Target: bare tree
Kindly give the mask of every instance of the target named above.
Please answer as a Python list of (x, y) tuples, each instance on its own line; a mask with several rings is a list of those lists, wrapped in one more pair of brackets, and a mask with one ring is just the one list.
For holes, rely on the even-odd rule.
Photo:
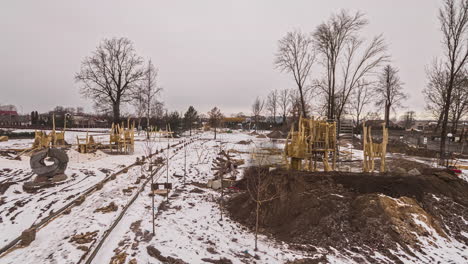
[(305, 106), (304, 91), (310, 74), (311, 68), (315, 60), (315, 55), (313, 49), (312, 39), (299, 31), (295, 31), (291, 32), (288, 32), (287, 35), (280, 40), (278, 46), (278, 51), (276, 55), (275, 64), (276, 68), (281, 70), (283, 72), (291, 73), (293, 76), (299, 91), (302, 110), (301, 108), (302, 116), (307, 117), (307, 111)]
[(262, 204), (263, 204), (278, 198), (280, 196), (278, 190), (273, 181), (274, 181), (272, 176), (267, 174), (268, 168), (262, 167), (253, 167), (250, 174), (247, 178), (247, 189), (251, 199), (256, 203), (256, 208), (255, 212), (256, 216), (255, 231), (255, 246), (254, 250), (257, 251), (258, 249), (257, 243), (258, 239), (258, 233), (260, 217), (260, 212)]
[(139, 87), (134, 98), (135, 108), (135, 114), (138, 120), (138, 128), (142, 127), (141, 126), (141, 121), (142, 119), (145, 115), (145, 106), (144, 99), (141, 92), (139, 91)]
[(209, 125), (214, 128), (214, 139), (216, 139), (217, 131), (217, 129), (221, 124), (224, 117), (220, 110), (216, 107), (213, 108), (213, 109), (208, 112), (209, 120)]
[(257, 131), (258, 127), (258, 122), (259, 120), (264, 107), (264, 101), (257, 97), (254, 102), (252, 106), (252, 117), (254, 118), (255, 126), (255, 131)]
[(389, 58), (384, 53), (386, 49), (382, 36), (377, 36), (372, 40), (364, 50), (360, 53), (360, 47), (364, 44), (364, 39), (352, 38), (347, 44), (344, 55), (343, 72), (343, 81), (337, 92), (337, 98), (335, 107), (336, 114), (335, 116), (339, 123), (343, 114), (348, 104), (351, 94), (358, 86), (360, 81), (372, 74), (375, 69)]
[(452, 101), (450, 107), (450, 113), (449, 120), (452, 124), (451, 129), (451, 133), (455, 134), (458, 128), (458, 124), (462, 117), (466, 115), (468, 111), (468, 81), (466, 73), (464, 73), (456, 77), (456, 83), (454, 87), (452, 97)]
[(267, 98), (266, 107), (270, 114), (273, 118), (274, 121), (273, 121), (276, 125), (276, 121), (277, 111), (279, 107), (279, 94), (278, 90), (272, 90), (269, 94)]
[(305, 106), (303, 107), (301, 103), (301, 99), (299, 93), (300, 92), (296, 90), (292, 90), (289, 94), (289, 98), (290, 106), (289, 111), (293, 121), (296, 122), (298, 121), (301, 114), (302, 109), (305, 108), (307, 109), (309, 107)]
[(326, 69), (327, 75), (326, 83), (327, 109), (327, 118), (331, 120), (335, 120), (335, 101), (337, 80), (336, 76), (340, 58), (343, 50), (349, 41), (355, 38), (355, 35), (369, 22), (364, 18), (364, 14), (357, 12), (353, 15), (351, 15), (346, 11), (342, 10), (340, 13), (332, 15), (328, 21), (319, 25), (313, 35), (316, 48), (323, 58), (323, 63)]
[(351, 110), (356, 119), (356, 125), (359, 129), (360, 125), (361, 119), (364, 108), (370, 104), (373, 98), (372, 97), (372, 92), (370, 86), (370, 84), (364, 80), (360, 80), (362, 81), (357, 82), (357, 86), (353, 93), (351, 101)]
[(444, 65), (438, 60), (434, 60), (431, 66), (426, 70), (429, 81), (427, 87), (424, 88), (423, 93), (425, 97), (426, 105), (426, 109), (438, 120), (434, 132), (437, 132), (439, 128), (443, 118), (443, 113), (444, 105), (446, 100), (446, 96), (448, 79), (448, 74), (444, 69)]
[(287, 89), (283, 89), (279, 91), (279, 99), (278, 97), (279, 103), (278, 101), (280, 111), (281, 111), (283, 119), (283, 124), (286, 124), (286, 116), (289, 110), (290, 106), (289, 93), (291, 92)]
[(383, 107), (384, 109), (384, 117), (385, 123), (387, 127), (389, 126), (390, 116), (390, 110), (393, 110), (397, 107), (401, 107), (402, 101), (406, 99), (407, 95), (403, 91), (403, 84), (398, 75), (398, 70), (390, 65), (386, 65), (383, 70), (379, 77), (379, 80), (375, 92), (376, 102), (376, 106)]
[(443, 106), (443, 115), (441, 125), (441, 140), (440, 144), (441, 162), (443, 162), (445, 158), (445, 149), (450, 108), (453, 99), (452, 96), (456, 80), (456, 78), (465, 67), (468, 59), (468, 46), (466, 42), (468, 26), (468, 1), (464, 0), (444, 0), (443, 6), (439, 10), (439, 19), (441, 26), (441, 30), (443, 34), (444, 57), (443, 62), (448, 74), (448, 80), (446, 90), (445, 102)]
[(156, 111), (157, 106), (160, 102), (156, 99), (158, 95), (163, 89), (157, 86), (157, 78), (158, 72), (151, 61), (150, 59), (145, 70), (143, 78), (141, 82), (138, 86), (137, 96), (136, 94), (138, 104), (139, 103), (142, 102), (143, 107), (145, 116), (147, 121), (147, 139), (151, 135), (149, 134), (150, 120), (151, 115)]
[(415, 112), (413, 111), (407, 111), (402, 117), (403, 125), (406, 129), (410, 129), (415, 123)]
[(82, 63), (80, 72), (75, 75), (75, 80), (82, 83), (81, 92), (85, 97), (93, 99), (98, 109), (112, 109), (113, 115), (113, 122), (117, 124), (120, 120), (120, 107), (122, 103), (129, 102), (132, 98), (131, 94), (143, 77), (145, 72), (142, 67), (143, 59), (136, 54), (132, 42), (126, 38), (114, 38), (110, 39), (104, 39), (90, 57), (86, 57)]

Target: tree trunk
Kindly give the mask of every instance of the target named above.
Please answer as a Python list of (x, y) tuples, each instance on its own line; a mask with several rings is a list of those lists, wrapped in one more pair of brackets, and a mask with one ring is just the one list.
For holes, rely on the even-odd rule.
[(214, 128), (214, 138), (216, 141), (216, 125)]
[(189, 128), (189, 132), (190, 134), (188, 135), (192, 136), (192, 126), (190, 123)]
[(120, 122), (120, 101), (119, 103), (118, 101), (113, 103), (113, 120), (114, 124), (119, 124)]
[(389, 123), (390, 107), (392, 107), (388, 104), (386, 104), (385, 107), (385, 115), (384, 120), (385, 118), (385, 124), (387, 128), (389, 127)]
[(434, 130), (434, 132), (435, 134), (438, 130), (442, 121), (443, 117), (443, 111), (442, 111), (439, 116), (438, 121)]
[(302, 114), (304, 118), (307, 118), (307, 115), (305, 107), (305, 103), (303, 95), (302, 87), (299, 87), (300, 95), (302, 110)]
[(454, 81), (453, 66), (452, 66), (450, 79), (449, 82), (446, 97), (445, 104), (444, 102), (443, 116), (441, 132), (440, 154), (440, 164), (443, 165), (446, 157), (445, 156), (446, 141), (447, 133), (447, 129), (448, 119), (450, 107), (451, 95)]
[(146, 128), (147, 134), (147, 138), (149, 141), (150, 137), (150, 119), (148, 115), (147, 118), (147, 130)]
[(256, 218), (255, 235), (255, 249), (253, 250), (257, 251), (258, 249), (257, 245), (258, 237), (259, 218), (260, 204), (260, 202), (255, 203), (257, 204), (256, 209)]

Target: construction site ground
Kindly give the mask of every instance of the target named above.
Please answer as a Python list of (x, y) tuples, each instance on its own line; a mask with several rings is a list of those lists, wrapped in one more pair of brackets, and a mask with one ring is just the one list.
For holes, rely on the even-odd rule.
[[(221, 150), (228, 150), (238, 159), (245, 160), (236, 179), (241, 180), (248, 166), (280, 165), (282, 161), (283, 140), (257, 136), (269, 132), (253, 134), (236, 131), (232, 133), (219, 133), (215, 141), (211, 132), (205, 132), (192, 137), (194, 142), (187, 145), (185, 150), (180, 146), (169, 149), (169, 174), (162, 166), (154, 178), (158, 182), (165, 182), (167, 174), (172, 185), (168, 201), (164, 196), (155, 195), (156, 219), (155, 233), (153, 237), (150, 189), (147, 185), (109, 234), (91, 263), (285, 263), (289, 262), (304, 263), (391, 263), (400, 261), (404, 263), (422, 263), (439, 262), (466, 263), (468, 258), (467, 174), (456, 176), (448, 174), (434, 175), (432, 159), (400, 154), (388, 154), (388, 165), (392, 171), (417, 168), (423, 175), (412, 177), (394, 174), (386, 176), (359, 173), (363, 152), (346, 143), (341, 146), (343, 161), (336, 163), (343, 172), (323, 173), (296, 173), (292, 176), (282, 170), (270, 171), (289, 179), (288, 188), (282, 190), (282, 198), (262, 206), (263, 216), (258, 252), (253, 250), (254, 236), (252, 229), (252, 203), (243, 189), (230, 189), (225, 196), (227, 208), (222, 210), (220, 204), (220, 192), (206, 187), (206, 183), (213, 178), (212, 163)], [(66, 173), (69, 178), (56, 186), (29, 193), (23, 190), (22, 185), (34, 178), (27, 155), (15, 160), (15, 154), (4, 150), (26, 148), (32, 144), (32, 139), (15, 139), (0, 143), (0, 247), (4, 246), (33, 224), (56, 211), (89, 188), (108, 176), (135, 162), (136, 158), (145, 155), (145, 135), (136, 135), (135, 152), (130, 155), (118, 155), (99, 151), (89, 154), (80, 154), (73, 148), (66, 151), (70, 159)], [(85, 263), (126, 205), (142, 185), (142, 166), (134, 166), (103, 186), (65, 214), (61, 215), (37, 231), (35, 240), (28, 246), (17, 247), (0, 256), (0, 263)], [(74, 144), (77, 135), (84, 136), (87, 132), (66, 132), (66, 141)], [(156, 139), (154, 144), (158, 150), (167, 147), (167, 139)], [(170, 140), (170, 146), (187, 139), (188, 136)], [(156, 155), (165, 159), (167, 151)], [(188, 171), (184, 179), (184, 162)], [(461, 159), (458, 164), (468, 164)]]

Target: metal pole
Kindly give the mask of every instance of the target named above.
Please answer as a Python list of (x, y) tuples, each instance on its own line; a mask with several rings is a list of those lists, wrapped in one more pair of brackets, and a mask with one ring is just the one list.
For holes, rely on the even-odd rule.
[(151, 198), (152, 196), (152, 225), (153, 237), (155, 234), (155, 209), (154, 194), (153, 187), (154, 181), (153, 168), (152, 163), (150, 158), (150, 166), (149, 168), (151, 180), (151, 187), (150, 189), (152, 193)]
[(169, 150), (170, 146), (169, 139), (169, 133), (167, 136), (168, 140), (167, 141), (167, 150), (166, 167), (166, 201), (168, 201), (168, 197), (169, 191), (167, 188), (168, 187), (169, 171)]

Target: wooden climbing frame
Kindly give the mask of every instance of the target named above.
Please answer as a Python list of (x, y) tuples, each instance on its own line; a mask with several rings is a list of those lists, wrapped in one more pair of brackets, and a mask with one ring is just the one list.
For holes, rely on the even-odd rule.
[(134, 125), (135, 127), (134, 121), (131, 126), (129, 119), (127, 122), (127, 129), (122, 121), (122, 125), (116, 124), (112, 124), (110, 135), (110, 145), (109, 145), (111, 152), (115, 150), (119, 153), (126, 153), (126, 154), (134, 152)]
[(363, 132), (362, 136), (363, 140), (363, 150), (364, 154), (363, 165), (363, 172), (372, 172), (375, 170), (375, 166), (374, 161), (376, 157), (380, 157), (380, 172), (385, 172), (386, 169), (385, 164), (386, 151), (388, 142), (388, 128), (382, 123), (382, 143), (374, 143), (371, 132), (371, 127), (366, 127), (364, 122), (363, 125)]
[[(288, 168), (295, 170), (317, 171), (317, 162), (321, 160), (323, 163), (324, 171), (330, 171), (335, 170), (336, 164), (337, 147), (336, 142), (336, 123), (318, 119), (307, 119), (300, 117), (297, 131), (294, 130), (294, 125), (291, 129), (286, 140), (285, 149), (285, 158)], [(331, 159), (331, 166), (330, 163), (330, 157)]]

